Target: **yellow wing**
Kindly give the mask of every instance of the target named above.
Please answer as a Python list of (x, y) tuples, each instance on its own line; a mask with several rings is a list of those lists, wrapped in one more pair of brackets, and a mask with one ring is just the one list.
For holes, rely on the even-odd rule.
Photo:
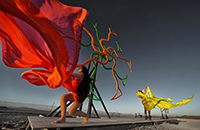
[(161, 101), (157, 103), (155, 107), (157, 107), (163, 109), (169, 109), (177, 107), (188, 104), (192, 99), (193, 99), (194, 95), (192, 97), (184, 99), (183, 101), (173, 104), (162, 100), (159, 100)]

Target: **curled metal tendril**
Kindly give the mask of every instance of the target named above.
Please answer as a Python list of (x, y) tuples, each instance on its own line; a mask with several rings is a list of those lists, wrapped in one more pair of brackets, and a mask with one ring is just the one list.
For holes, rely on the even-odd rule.
[[(97, 23), (89, 19), (86, 20), (91, 23), (93, 26), (96, 32), (96, 37), (100, 45), (100, 46), (95, 43), (94, 44), (94, 39), (90, 32), (85, 28), (83, 26), (83, 29), (87, 32), (91, 39), (91, 43), (87, 44), (85, 44), (81, 43), (82, 46), (87, 47), (92, 46), (95, 52), (91, 54), (90, 59), (85, 62), (81, 64), (78, 64), (77, 67), (83, 66), (89, 63), (90, 62), (93, 64), (94, 68), (94, 70), (90, 78), (93, 78), (97, 70), (97, 67), (94, 62), (95, 61), (99, 62), (104, 69), (108, 70), (112, 70), (112, 73), (116, 83), (116, 90), (114, 96), (109, 100), (113, 100), (119, 98), (123, 94), (120, 88), (119, 89), (119, 84), (117, 78), (122, 81), (122, 83), (124, 87), (127, 81), (127, 75), (125, 78), (121, 78), (114, 69), (116, 65), (116, 61), (113, 55), (115, 54), (117, 57), (127, 62), (130, 68), (131, 73), (132, 71), (132, 66), (130, 60), (126, 60), (125, 58), (119, 57), (117, 53), (120, 52), (122, 52), (122, 50), (117, 42), (116, 42), (118, 50), (116, 51), (111, 47), (106, 47), (106, 46), (103, 42), (103, 41), (107, 41), (107, 43), (110, 39), (110, 35), (112, 34), (118, 37), (116, 33), (110, 28), (109, 29), (108, 37), (107, 39), (101, 38), (103, 39), (99, 39), (99, 35), (97, 27)], [(93, 91), (92, 86), (92, 84), (90, 84), (90, 88), (92, 93), (95, 97), (96, 98), (87, 97), (94, 100), (101, 101), (95, 94)], [(63, 38), (69, 38), (73, 40), (75, 40), (75, 39), (71, 37), (66, 35), (60, 30), (57, 31), (60, 31), (63, 36)], [(104, 65), (108, 64), (108, 62), (112, 62), (113, 61), (114, 63), (112, 67), (113, 68), (108, 68)], [(93, 56), (97, 54), (99, 58), (100, 56), (100, 60), (99, 60)], [(117, 95), (119, 90), (120, 94), (118, 97)], [(110, 49), (112, 52), (111, 54), (109, 51)], [(102, 61), (105, 60), (105, 62)], [(102, 48), (102, 52), (101, 50)], [(110, 60), (109, 58), (110, 56)]]
[[(121, 78), (114, 69), (116, 65), (116, 61), (114, 57), (113, 56), (114, 54), (119, 58), (126, 61), (129, 65), (131, 72), (132, 70), (131, 62), (130, 61), (125, 59), (126, 58), (119, 57), (117, 53), (120, 52), (122, 52), (122, 49), (120, 48), (118, 43), (116, 42), (118, 49), (116, 52), (112, 47), (108, 47), (107, 49), (106, 45), (102, 42), (105, 41), (109, 41), (110, 39), (110, 35), (112, 34), (118, 37), (116, 33), (111, 29), (109, 28), (108, 38), (107, 39), (101, 38), (103, 39), (99, 39), (99, 35), (97, 27), (97, 23), (89, 19), (86, 20), (91, 23), (93, 26), (96, 32), (96, 37), (99, 42), (100, 46), (94, 43), (94, 39), (93, 37), (87, 29), (83, 27), (83, 28), (88, 34), (91, 38), (91, 43), (87, 44), (87, 45), (82, 43), (80, 44), (86, 47), (92, 46), (95, 51), (94, 55), (95, 54), (99, 55), (100, 59), (100, 60), (93, 58), (93, 55), (91, 55), (91, 58), (84, 63), (77, 66), (80, 66), (85, 65), (91, 61), (92, 61), (94, 67), (96, 68), (95, 63), (94, 65), (93, 61), (96, 61), (100, 63), (104, 69), (108, 70), (112, 70), (113, 76), (116, 82), (116, 90), (115, 94), (111, 100), (113, 100), (119, 98), (121, 95), (122, 97), (122, 92), (119, 86), (117, 78), (121, 80), (122, 83), (125, 87), (125, 85), (127, 81), (127, 75), (125, 78)], [(112, 62), (113, 61), (114, 63), (111, 69), (104, 66), (109, 62)], [(120, 95), (116, 97), (119, 89)], [(99, 100), (94, 93), (93, 93), (97, 99), (98, 100)], [(112, 50), (112, 53), (109, 52), (109, 50)], [(103, 63), (103, 58), (106, 61), (104, 62)], [(112, 57), (111, 58), (110, 60), (108, 56)], [(102, 48), (102, 51), (99, 49)], [(95, 71), (96, 73), (96, 70)]]

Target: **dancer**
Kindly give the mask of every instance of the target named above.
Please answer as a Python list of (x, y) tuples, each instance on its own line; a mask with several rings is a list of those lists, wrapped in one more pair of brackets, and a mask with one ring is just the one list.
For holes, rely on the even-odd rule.
[(65, 94), (61, 96), (60, 100), (61, 116), (57, 121), (51, 122), (54, 123), (64, 123), (66, 122), (65, 115), (66, 115), (67, 101), (74, 102), (70, 108), (69, 109), (69, 114), (75, 116), (80, 116), (84, 117), (84, 122), (83, 120), (82, 124), (86, 124), (88, 121), (89, 115), (79, 110), (77, 110), (79, 107), (84, 101), (88, 95), (89, 93), (90, 88), (89, 86), (90, 80), (88, 75), (88, 71), (86, 67), (84, 66), (83, 66), (79, 69), (78, 73), (72, 73), (70, 77), (67, 81), (67, 85), (66, 83), (65, 86), (62, 86), (68, 89), (68, 91), (73, 92), (71, 93)]
[[(169, 102), (173, 102), (173, 100), (169, 98), (166, 98), (166, 99), (158, 97), (158, 98), (154, 96), (154, 95), (151, 91), (149, 86), (146, 86), (145, 90), (140, 90), (136, 92), (137, 97), (141, 98), (142, 99), (142, 103), (144, 106), (145, 120), (149, 119), (150, 120), (151, 120), (151, 110), (156, 107), (163, 109), (168, 109), (178, 107), (184, 105), (185, 105), (191, 101), (194, 96), (194, 94), (192, 97), (184, 99), (183, 101), (173, 104)], [(149, 118), (147, 116), (147, 112), (148, 110), (148, 114)]]
[[(147, 99), (146, 101), (144, 97), (142, 100), (142, 104), (144, 105), (144, 108), (145, 120), (149, 119), (150, 121), (151, 119), (151, 109), (148, 109)], [(146, 86), (145, 90), (142, 91), (142, 90), (137, 91), (144, 94), (148, 97), (152, 97), (155, 98), (155, 97), (152, 92), (151, 95), (147, 94), (147, 92), (148, 86)], [(147, 114), (148, 111), (148, 116)], [(150, 90), (150, 89), (149, 88), (149, 90)], [(148, 90), (148, 92), (149, 92), (149, 91)], [(137, 95), (138, 95), (138, 94), (137, 93)]]

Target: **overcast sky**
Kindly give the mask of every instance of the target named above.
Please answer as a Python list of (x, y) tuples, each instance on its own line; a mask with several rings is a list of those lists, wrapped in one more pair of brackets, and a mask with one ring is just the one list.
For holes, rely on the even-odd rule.
[[(88, 10), (89, 14), (88, 18), (97, 22), (99, 31), (100, 38), (107, 38), (108, 28), (112, 28), (119, 37), (119, 38), (111, 36), (111, 42), (106, 43), (107, 46), (111, 46), (117, 50), (115, 42), (116, 40), (124, 52), (118, 54), (127, 59), (131, 60), (133, 68), (133, 72), (131, 73), (126, 62), (122, 60), (117, 59), (117, 63), (116, 70), (121, 77), (128, 75), (128, 78), (126, 86), (119, 85), (124, 95), (122, 97), (114, 101), (110, 101), (115, 92), (115, 82), (111, 72), (102, 68), (101, 66), (98, 66), (97, 78), (96, 85), (106, 105), (107, 109), (111, 112), (134, 113), (138, 112), (143, 113), (143, 107), (141, 103), (141, 99), (137, 98), (136, 91), (140, 89), (144, 89), (147, 84), (149, 86), (156, 97), (171, 98), (173, 99), (175, 103), (195, 95), (192, 101), (188, 104), (181, 107), (170, 109), (170, 115), (200, 115), (200, 106), (199, 102), (200, 98), (200, 51), (199, 53), (200, 45), (200, 2), (196, 0), (110, 0), (59, 0), (63, 3), (72, 6), (77, 6), (82, 7)], [(8, 101), (52, 105), (55, 101), (55, 105), (59, 105), (59, 100), (61, 95), (68, 92), (65, 88), (61, 87), (57, 89), (51, 89), (46, 86), (42, 87), (36, 87), (20, 77), (21, 73), (27, 69), (19, 69), (6, 67), (1, 60), (0, 63), (0, 101)], [(79, 63), (82, 63), (87, 60), (94, 51), (89, 47), (82, 47), (79, 59)], [(83, 31), (82, 43), (87, 43), (91, 41), (87, 34)], [(90, 23), (86, 21), (85, 26), (94, 36), (94, 31)], [(98, 111), (103, 111), (103, 108), (100, 102), (95, 101), (95, 105)], [(157, 108), (152, 111), (152, 114), (160, 114), (160, 110)], [(87, 107), (87, 99), (83, 106)]]

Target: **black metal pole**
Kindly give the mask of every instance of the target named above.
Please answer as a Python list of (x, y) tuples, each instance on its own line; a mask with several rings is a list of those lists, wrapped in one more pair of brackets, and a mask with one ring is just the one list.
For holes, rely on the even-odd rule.
[(100, 118), (95, 107), (93, 103), (92, 102), (92, 106), (94, 110), (97, 117), (98, 118)]
[(60, 108), (60, 106), (59, 106), (52, 111), (45, 116), (48, 117), (50, 116)]
[[(90, 118), (91, 115), (91, 108), (93, 100), (91, 99), (89, 99), (88, 110), (87, 114), (88, 114)], [(93, 86), (95, 84), (96, 76), (96, 71), (92, 82), (92, 91), (94, 91)], [(91, 91), (90, 95), (92, 95), (89, 97), (93, 98), (93, 95)], [(98, 63), (97, 60), (95, 65), (97, 68), (98, 64)], [(94, 67), (90, 73), (91, 75), (92, 71), (96, 70), (94, 69)]]
[(100, 99), (104, 109), (108, 117), (111, 118), (109, 114), (103, 101), (100, 95), (100, 94), (97, 89), (95, 85), (93, 87), (97, 93), (97, 95), (98, 95)]
[[(87, 113), (89, 116), (90, 118), (91, 116), (91, 111), (92, 99), (89, 99), (88, 109)], [(93, 95), (91, 91), (90, 95), (92, 95), (89, 97), (93, 98)], [(92, 87), (92, 89), (93, 89), (93, 88)]]

